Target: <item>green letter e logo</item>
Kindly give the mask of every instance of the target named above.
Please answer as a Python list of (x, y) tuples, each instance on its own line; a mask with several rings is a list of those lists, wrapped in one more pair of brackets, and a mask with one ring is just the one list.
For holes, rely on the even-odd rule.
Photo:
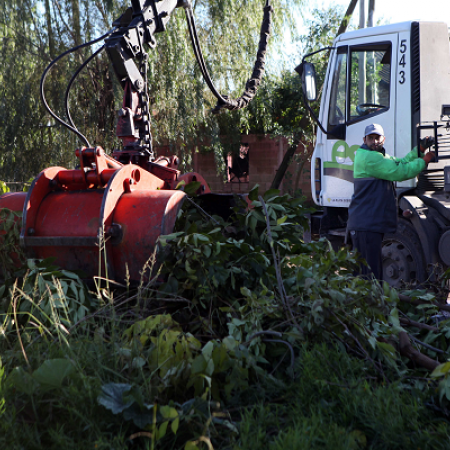
[[(344, 163), (347, 157), (354, 163), (355, 154), (356, 150), (361, 146), (357, 145), (352, 145), (351, 147), (344, 141), (340, 140), (335, 143), (332, 149), (331, 162), (336, 163), (340, 164)], [(337, 158), (341, 158), (340, 159), (339, 163), (338, 163)]]

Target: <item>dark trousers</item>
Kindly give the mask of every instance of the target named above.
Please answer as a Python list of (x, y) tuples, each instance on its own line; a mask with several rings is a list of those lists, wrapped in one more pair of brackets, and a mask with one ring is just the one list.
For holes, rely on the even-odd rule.
[(350, 231), (350, 235), (352, 239), (353, 249), (358, 251), (367, 262), (369, 267), (361, 265), (361, 275), (367, 278), (369, 278), (371, 274), (377, 279), (381, 281), (383, 273), (382, 264), (382, 242), (384, 234), (380, 233), (361, 231)]

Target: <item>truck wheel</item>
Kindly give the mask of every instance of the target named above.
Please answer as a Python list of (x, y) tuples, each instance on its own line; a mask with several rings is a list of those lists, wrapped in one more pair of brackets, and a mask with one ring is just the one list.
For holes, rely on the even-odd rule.
[(427, 277), (425, 261), (422, 250), (419, 238), (411, 223), (401, 218), (398, 223), (396, 234), (386, 234), (383, 239), (382, 250), (383, 280), (393, 287), (399, 288), (405, 284), (412, 284), (425, 281)]

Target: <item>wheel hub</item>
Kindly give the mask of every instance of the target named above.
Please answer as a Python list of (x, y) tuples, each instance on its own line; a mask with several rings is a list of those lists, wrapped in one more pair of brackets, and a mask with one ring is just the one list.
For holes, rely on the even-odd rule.
[(386, 274), (392, 279), (398, 279), (399, 277), (399, 271), (398, 267), (394, 264), (390, 264), (386, 269)]
[(382, 250), (383, 268), (383, 277), (384, 281), (388, 282), (391, 286), (398, 287), (404, 282), (411, 282), (415, 280), (417, 276), (416, 264), (409, 249), (402, 243), (397, 241), (396, 241), (389, 241), (384, 243)]

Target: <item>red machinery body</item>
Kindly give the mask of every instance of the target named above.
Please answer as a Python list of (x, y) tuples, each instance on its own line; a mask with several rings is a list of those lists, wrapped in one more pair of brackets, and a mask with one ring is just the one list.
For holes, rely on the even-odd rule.
[(6, 194), (0, 197), (0, 207), (24, 212), (20, 243), (27, 256), (40, 259), (55, 257), (58, 265), (65, 269), (84, 271), (88, 277), (101, 276), (121, 282), (127, 279), (139, 281), (143, 267), (152, 257), (159, 236), (172, 232), (178, 212), (186, 196), (183, 191), (174, 189), (180, 180), (201, 182), (200, 191), (206, 193), (210, 191), (200, 174), (193, 173), (182, 175), (174, 167), (177, 158), (161, 159), (161, 164), (151, 163), (149, 167), (154, 173), (134, 164), (123, 165), (105, 155), (101, 148), (92, 149), (85, 148), (76, 151), (80, 161), (80, 169), (72, 170), (56, 167), (46, 169), (34, 180), (28, 193)]

